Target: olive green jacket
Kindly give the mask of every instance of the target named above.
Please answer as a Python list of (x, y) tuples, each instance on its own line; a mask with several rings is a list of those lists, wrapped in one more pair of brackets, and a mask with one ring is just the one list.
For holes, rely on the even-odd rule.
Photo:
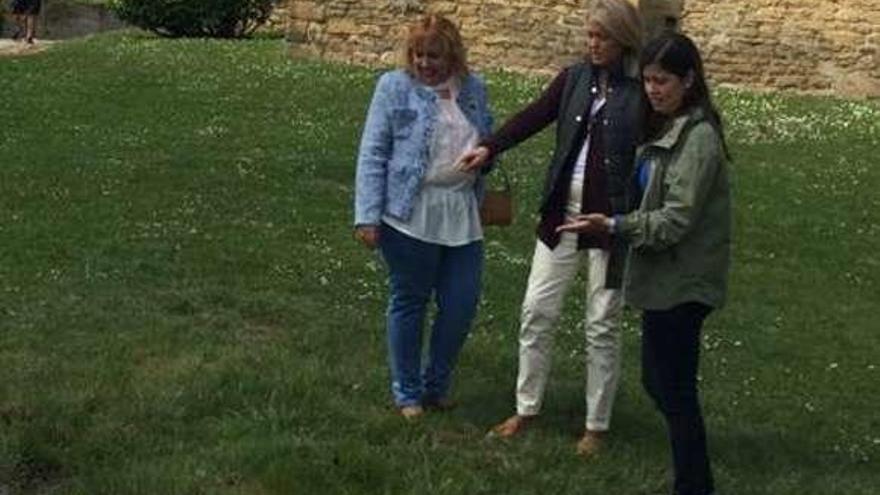
[(700, 302), (716, 308), (722, 306), (726, 298), (731, 240), (731, 197), (727, 166), (721, 138), (718, 132), (706, 119), (703, 110), (696, 109), (674, 119), (661, 137), (640, 147), (637, 152), (637, 163), (650, 167), (648, 181), (638, 210), (618, 218), (617, 232), (629, 241), (630, 248), (625, 279), (625, 297), (628, 304), (641, 309), (664, 310), (685, 302)]

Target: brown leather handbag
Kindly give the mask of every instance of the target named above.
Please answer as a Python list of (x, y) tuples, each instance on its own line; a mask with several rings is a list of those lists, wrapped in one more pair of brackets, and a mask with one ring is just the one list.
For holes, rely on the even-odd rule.
[(503, 189), (486, 189), (480, 207), (480, 217), (483, 226), (510, 226), (513, 220), (513, 204), (512, 193), (509, 178), (506, 172), (502, 169), (500, 172), (504, 180), (504, 185)]

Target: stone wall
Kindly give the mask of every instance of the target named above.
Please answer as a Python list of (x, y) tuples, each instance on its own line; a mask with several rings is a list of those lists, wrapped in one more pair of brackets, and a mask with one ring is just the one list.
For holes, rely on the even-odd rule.
[(683, 30), (698, 40), (705, 57), (708, 73), (719, 83), (765, 89), (791, 89), (811, 92), (844, 94), (858, 96), (880, 96), (880, 0), (686, 0), (683, 21)]
[(329, 59), (367, 64), (393, 64), (398, 62), (400, 43), (406, 23), (417, 18), (425, 11), (446, 15), (458, 22), (473, 65), (499, 67), (517, 71), (550, 71), (564, 63), (575, 59), (583, 46), (583, 22), (578, 0), (462, 0), (456, 1), (420, 0), (291, 0), (287, 6), (291, 16), (288, 37), (295, 55), (314, 55)]
[[(635, 0), (651, 34), (668, 27), (676, 27), (693, 36), (704, 52), (709, 76), (717, 83), (763, 89), (779, 89), (864, 96), (880, 96), (880, 0)], [(426, 12), (445, 14), (459, 22), (472, 65), (527, 72), (550, 73), (580, 57), (584, 44), (584, 0), (287, 0), (286, 6), (289, 17), (287, 36), (293, 56), (312, 56), (367, 65), (391, 65), (398, 62), (399, 44), (405, 24)]]
[(260, 32), (267, 33), (272, 35), (283, 36), (287, 34), (288, 29), (288, 25), (291, 15), (286, 6), (286, 4), (280, 4), (274, 8), (270, 17), (266, 23), (257, 30)]

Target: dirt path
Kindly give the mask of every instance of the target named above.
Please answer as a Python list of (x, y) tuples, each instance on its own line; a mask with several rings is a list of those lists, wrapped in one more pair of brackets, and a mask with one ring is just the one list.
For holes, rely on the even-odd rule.
[(7, 56), (23, 56), (36, 54), (41, 52), (50, 47), (55, 41), (36, 40), (35, 44), (29, 44), (8, 39), (0, 39), (0, 57)]

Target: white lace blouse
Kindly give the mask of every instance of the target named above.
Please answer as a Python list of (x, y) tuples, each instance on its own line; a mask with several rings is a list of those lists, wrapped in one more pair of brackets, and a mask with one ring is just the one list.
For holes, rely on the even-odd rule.
[(428, 169), (420, 192), (415, 199), (411, 216), (406, 222), (384, 215), (383, 221), (398, 230), (421, 241), (448, 246), (461, 246), (483, 239), (483, 234), (479, 214), (478, 201), (474, 192), (475, 173), (456, 170), (455, 165), (464, 152), (474, 147), (478, 141), (478, 131), (467, 119), (456, 103), (457, 88), (448, 82), (434, 89), (441, 93), (449, 88), (449, 98), (437, 97), (438, 113), (428, 150)]

